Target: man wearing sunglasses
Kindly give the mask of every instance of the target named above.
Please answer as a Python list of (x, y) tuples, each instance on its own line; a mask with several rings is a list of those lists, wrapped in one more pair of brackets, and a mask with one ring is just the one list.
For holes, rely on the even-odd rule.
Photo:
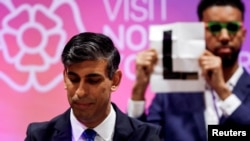
[(250, 76), (242, 66), (238, 62), (238, 56), (246, 35), (246, 30), (243, 23), (244, 19), (245, 6), (241, 0), (201, 0), (197, 9), (198, 16), (200, 21), (205, 23), (205, 32), (206, 50), (200, 57), (198, 61), (207, 85), (205, 92), (197, 93), (178, 93), (156, 94), (148, 110), (146, 115), (144, 111), (145, 99), (145, 92), (149, 83), (150, 76), (157, 60), (157, 54), (155, 50), (149, 49), (139, 53), (136, 59), (136, 80), (132, 92), (132, 96), (129, 102), (128, 113), (130, 116), (142, 119), (162, 126), (162, 134), (165, 141), (204, 141), (208, 140), (208, 125), (250, 125)]

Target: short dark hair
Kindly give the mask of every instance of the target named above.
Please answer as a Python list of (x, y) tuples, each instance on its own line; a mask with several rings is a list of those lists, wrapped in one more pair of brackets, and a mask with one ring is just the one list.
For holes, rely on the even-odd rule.
[(84, 61), (91, 60), (97, 60), (102, 59), (107, 60), (107, 70), (108, 76), (111, 80), (116, 70), (118, 69), (120, 61), (120, 54), (116, 47), (114, 45), (113, 41), (107, 36), (103, 34), (99, 33), (87, 32), (83, 32), (85, 33), (80, 33), (74, 36), (69, 40), (65, 46), (61, 55), (61, 60), (65, 68), (70, 65)]
[(242, 19), (244, 20), (245, 8), (244, 3), (240, 0), (200, 0), (199, 4), (198, 5), (197, 11), (198, 17), (200, 21), (203, 19), (203, 12), (208, 8), (212, 6), (227, 6), (227, 5), (237, 8), (241, 11), (242, 15)]

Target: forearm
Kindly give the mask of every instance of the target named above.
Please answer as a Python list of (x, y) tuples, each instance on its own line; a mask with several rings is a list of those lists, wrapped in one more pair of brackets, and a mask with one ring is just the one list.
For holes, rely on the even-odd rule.
[(147, 84), (139, 83), (135, 83), (132, 89), (132, 94), (131, 99), (135, 101), (138, 101), (145, 100), (145, 93), (147, 88)]
[(217, 93), (221, 100), (225, 100), (226, 99), (230, 96), (232, 95), (232, 93), (229, 88), (225, 83), (224, 85), (222, 85), (219, 87), (215, 88), (216, 93)]

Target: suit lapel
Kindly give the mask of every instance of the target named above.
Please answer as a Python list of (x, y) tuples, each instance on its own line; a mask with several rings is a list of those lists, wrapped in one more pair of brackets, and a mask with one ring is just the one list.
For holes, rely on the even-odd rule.
[(60, 116), (55, 124), (54, 129), (55, 131), (52, 137), (53, 138), (52, 141), (68, 141), (72, 140), (72, 134), (70, 122), (70, 109), (67, 110), (67, 111)]
[(116, 113), (115, 131), (114, 134), (113, 141), (127, 141), (129, 136), (133, 130), (132, 126), (131, 126), (130, 122), (126, 116), (125, 115), (125, 114), (120, 111), (115, 104), (112, 103), (112, 107), (113, 106)]
[(247, 96), (248, 92), (249, 94), (250, 84), (250, 77), (248, 73), (247, 73), (245, 69), (244, 70), (243, 74), (242, 74), (233, 90), (233, 93), (237, 95), (241, 101), (245, 101), (244, 100)]

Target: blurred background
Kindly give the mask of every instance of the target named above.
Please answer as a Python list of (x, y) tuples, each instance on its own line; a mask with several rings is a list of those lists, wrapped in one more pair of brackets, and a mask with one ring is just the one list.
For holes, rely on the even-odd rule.
[[(30, 122), (50, 120), (53, 117), (65, 111), (69, 106), (63, 84), (62, 75), (63, 67), (60, 61), (60, 54), (65, 44), (74, 34), (87, 31), (98, 32), (103, 33), (111, 37), (122, 56), (122, 60), (120, 66), (123, 72), (123, 79), (117, 91), (112, 94), (112, 101), (116, 103), (124, 112), (126, 112), (127, 102), (131, 94), (131, 89), (133, 84), (135, 68), (134, 63), (136, 53), (148, 48), (148, 26), (154, 24), (163, 24), (177, 22), (183, 22), (198, 21), (196, 13), (196, 7), (199, 0), (186, 1), (180, 0), (81, 0), (0, 0), (0, 83), (0, 141), (20, 141), (24, 140), (27, 126)], [(250, 36), (247, 35), (246, 41), (243, 46), (240, 57), (240, 63), (250, 70)], [(250, 0), (244, 0), (246, 7), (246, 13), (244, 26), (250, 31)], [(154, 94), (149, 88), (147, 92), (147, 107), (149, 104)]]

